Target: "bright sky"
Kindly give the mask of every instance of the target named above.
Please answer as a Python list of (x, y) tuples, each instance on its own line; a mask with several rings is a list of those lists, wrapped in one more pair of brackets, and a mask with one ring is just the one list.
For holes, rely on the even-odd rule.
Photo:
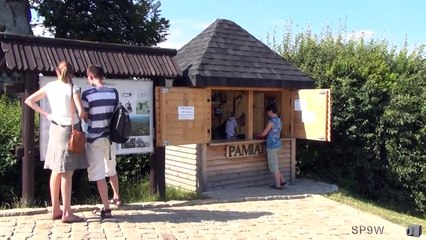
[[(254, 36), (265, 43), (267, 42), (267, 35), (275, 35), (280, 44), (285, 27), (291, 22), (292, 26), (292, 33), (304, 32), (309, 27), (313, 33), (319, 35), (324, 27), (330, 26), (333, 33), (337, 34), (339, 27), (346, 26), (346, 31), (355, 36), (363, 34), (365, 38), (386, 39), (391, 45), (402, 46), (407, 38), (409, 50), (426, 43), (426, 0), (411, 0), (407, 1), (397, 0), (161, 0), (161, 16), (170, 20), (169, 36), (167, 36), (167, 41), (159, 44), (160, 47), (179, 49), (211, 24), (217, 19), (227, 19), (235, 22)], [(37, 30), (33, 29), (35, 35), (41, 35), (41, 29)]]
[(292, 33), (303, 32), (309, 26), (313, 33), (319, 35), (325, 26), (330, 26), (335, 35), (340, 26), (345, 25), (348, 33), (359, 34), (364, 32), (364, 36), (376, 39), (386, 39), (392, 45), (402, 46), (406, 38), (411, 49), (426, 43), (426, 0), (418, 0), (404, 1), (400, 0), (161, 0), (161, 16), (170, 20), (169, 36), (166, 42), (159, 44), (160, 47), (173, 48), (179, 49), (217, 19), (227, 19), (235, 22), (258, 39), (266, 43), (268, 33), (272, 36), (275, 29), (277, 39), (281, 39), (287, 22), (291, 21), (293, 26)]

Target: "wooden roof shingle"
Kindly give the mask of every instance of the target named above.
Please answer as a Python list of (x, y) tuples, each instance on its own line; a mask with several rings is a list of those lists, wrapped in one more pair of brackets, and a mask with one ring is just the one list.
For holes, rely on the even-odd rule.
[(190, 84), (194, 86), (222, 86), (269, 87), (292, 88), (312, 88), (314, 84), (312, 79), (298, 68), (291, 64), (245, 30), (232, 21), (223, 19), (218, 19), (179, 50), (176, 56), (177, 61), (184, 74), (183, 82), (185, 78), (191, 80)]
[(91, 64), (96, 64), (103, 67), (106, 75), (110, 78), (112, 77), (123, 78), (137, 77), (150, 78), (177, 78), (181, 76), (181, 71), (175, 59), (177, 52), (175, 49), (167, 49), (155, 47), (146, 47), (117, 44), (94, 42), (66, 39), (39, 37), (29, 35), (25, 35), (5, 33), (0, 33), (0, 69), (12, 71), (31, 71), (48, 75), (55, 75), (54, 71), (56, 66), (59, 61), (65, 60), (71, 63), (74, 68), (74, 74), (79, 75), (85, 75), (87, 67)]

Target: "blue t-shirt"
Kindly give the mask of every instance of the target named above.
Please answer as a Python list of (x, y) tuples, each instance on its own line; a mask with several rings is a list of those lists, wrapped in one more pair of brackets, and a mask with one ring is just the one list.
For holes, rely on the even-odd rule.
[(269, 121), (271, 122), (273, 126), (272, 127), (270, 131), (269, 131), (267, 135), (266, 148), (269, 149), (273, 149), (280, 148), (282, 145), (280, 138), (281, 131), (282, 125), (281, 119), (278, 117), (271, 117)]

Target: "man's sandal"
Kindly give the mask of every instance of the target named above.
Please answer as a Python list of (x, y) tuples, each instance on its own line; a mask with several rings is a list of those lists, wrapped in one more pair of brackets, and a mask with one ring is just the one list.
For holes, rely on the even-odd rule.
[(118, 207), (122, 206), (123, 203), (122, 202), (120, 199), (112, 199), (108, 202), (111, 204), (114, 204)]
[(273, 189), (280, 190), (282, 189), (282, 185), (281, 187), (278, 187), (274, 184), (270, 184), (272, 185), (268, 185), (269, 187)]
[(103, 209), (97, 209), (93, 210), (92, 214), (93, 213), (95, 216), (99, 216), (102, 218), (100, 219), (112, 218), (111, 209), (105, 209), (101, 208)]

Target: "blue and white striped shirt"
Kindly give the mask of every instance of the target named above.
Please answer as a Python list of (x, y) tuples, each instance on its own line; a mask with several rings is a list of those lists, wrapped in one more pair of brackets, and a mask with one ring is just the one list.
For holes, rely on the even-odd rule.
[(119, 101), (118, 97), (118, 93), (116, 89), (102, 86), (102, 87), (91, 88), (86, 90), (82, 93), (82, 98), (83, 106), (85, 110), (89, 115), (88, 128), (86, 136), (87, 142), (91, 143), (92, 142), (101, 137), (109, 137), (109, 124), (112, 117), (113, 112)]

